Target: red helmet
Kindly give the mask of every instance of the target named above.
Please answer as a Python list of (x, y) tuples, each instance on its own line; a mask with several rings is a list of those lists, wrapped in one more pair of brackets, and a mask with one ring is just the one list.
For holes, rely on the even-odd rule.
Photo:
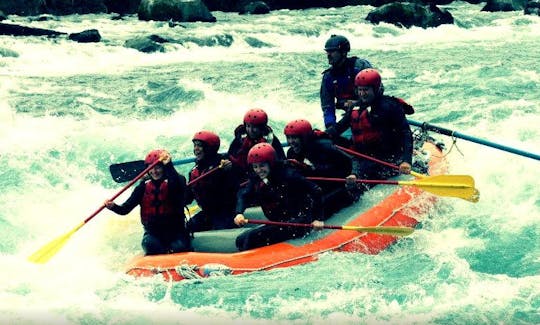
[(161, 149), (156, 149), (151, 151), (147, 154), (147, 155), (144, 161), (145, 164), (149, 165), (160, 159), (161, 153), (165, 150)]
[(197, 140), (202, 142), (208, 146), (208, 148), (209, 148), (217, 152), (220, 146), (220, 139), (218, 135), (210, 131), (208, 131), (202, 130), (195, 133), (193, 137), (192, 141), (196, 141)]
[(244, 116), (243, 122), (246, 123), (257, 125), (266, 125), (268, 121), (268, 117), (265, 111), (261, 109), (257, 108), (252, 109), (248, 110)]
[(275, 162), (276, 158), (276, 152), (272, 145), (268, 143), (258, 143), (250, 149), (248, 153), (247, 160), (248, 164), (261, 163), (266, 162), (271, 165)]
[(313, 131), (310, 122), (304, 119), (298, 119), (290, 122), (285, 126), (284, 130), (284, 134), (287, 136), (307, 136)]
[(362, 87), (371, 86), (375, 92), (378, 92), (380, 88), (381, 84), (381, 77), (378, 71), (374, 69), (369, 68), (361, 71), (356, 75), (355, 80), (354, 82), (355, 86), (360, 86)]

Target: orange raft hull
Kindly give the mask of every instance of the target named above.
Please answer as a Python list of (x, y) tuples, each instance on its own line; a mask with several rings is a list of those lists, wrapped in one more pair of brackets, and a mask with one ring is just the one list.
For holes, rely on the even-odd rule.
[[(126, 273), (136, 277), (148, 277), (160, 274), (168, 281), (180, 281), (185, 279), (200, 278), (214, 275), (239, 274), (293, 266), (317, 260), (319, 254), (330, 251), (358, 252), (368, 254), (376, 254), (385, 249), (397, 240), (395, 236), (366, 233), (354, 231), (332, 230), (314, 234), (312, 239), (301, 244), (296, 240), (288, 241), (243, 252), (191, 252), (149, 256), (137, 256), (129, 263)], [(402, 226), (413, 227), (417, 225), (418, 221), (415, 217), (425, 214), (436, 203), (436, 197), (413, 186), (399, 186), (371, 208), (362, 210), (357, 205), (363, 203), (363, 198), (358, 203), (339, 212), (350, 214), (344, 224), (354, 226)], [(429, 175), (443, 174), (447, 169), (446, 162), (442, 157), (440, 150), (433, 144), (426, 142), (423, 147), (424, 152), (429, 155)], [(333, 224), (337, 221), (331, 217), (324, 223)], [(381, 185), (374, 187), (370, 192), (379, 187), (385, 187)]]

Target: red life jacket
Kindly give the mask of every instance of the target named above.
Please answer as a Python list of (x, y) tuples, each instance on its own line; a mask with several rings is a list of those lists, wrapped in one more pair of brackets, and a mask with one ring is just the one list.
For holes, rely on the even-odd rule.
[(252, 139), (245, 135), (242, 139), (242, 144), (239, 149), (234, 155), (230, 155), (229, 159), (230, 159), (232, 163), (246, 170), (248, 169), (247, 158), (248, 153), (251, 148), (255, 145), (259, 143), (267, 142), (272, 143), (267, 140), (267, 136), (264, 136), (258, 139)]
[(366, 109), (362, 110), (361, 112), (359, 108), (353, 108), (351, 115), (351, 129), (352, 135), (353, 145), (357, 147), (362, 147), (366, 146), (370, 147), (375, 145), (382, 140), (382, 133), (374, 128), (371, 123), (368, 117), (368, 110)]
[(141, 221), (143, 225), (147, 224), (149, 220), (158, 216), (169, 215), (173, 213), (173, 206), (171, 200), (168, 200), (168, 181), (166, 180), (163, 181), (158, 188), (152, 180), (147, 180), (145, 183), (145, 191), (140, 205), (141, 209)]
[[(201, 201), (201, 195), (205, 195), (204, 190), (206, 187), (207, 189), (208, 183), (212, 181), (212, 177), (208, 177), (200, 180), (190, 185), (191, 189), (192, 192), (196, 201)], [(190, 171), (189, 179), (192, 181), (198, 178), (202, 175), (209, 171), (201, 171), (199, 168), (195, 167)], [(208, 170), (209, 170), (215, 167), (216, 166), (209, 166)]]

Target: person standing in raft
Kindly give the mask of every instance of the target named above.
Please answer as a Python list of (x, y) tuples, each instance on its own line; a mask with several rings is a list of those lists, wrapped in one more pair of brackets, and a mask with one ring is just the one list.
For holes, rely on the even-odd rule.
[(234, 132), (235, 137), (228, 149), (228, 156), (234, 167), (241, 171), (241, 182), (246, 180), (250, 171), (247, 160), (247, 156), (250, 149), (255, 145), (259, 143), (270, 143), (276, 152), (277, 158), (281, 160), (285, 159), (285, 154), (280, 141), (275, 135), (272, 129), (268, 124), (268, 118), (267, 114), (263, 109), (255, 108), (247, 111), (244, 116), (243, 123), (236, 128)]
[(144, 162), (148, 166), (157, 160), (161, 161), (148, 172), (150, 177), (142, 180), (134, 189), (131, 195), (121, 206), (109, 200), (104, 203), (105, 207), (118, 214), (125, 215), (132, 211), (136, 206), (140, 205), (140, 216), (144, 231), (142, 242), (142, 247), (146, 255), (152, 255), (191, 251), (190, 237), (185, 226), (184, 201), (186, 186), (185, 177), (178, 174), (171, 161), (171, 155), (166, 150), (159, 149), (148, 152)]
[[(413, 147), (412, 133), (405, 115), (414, 112), (413, 108), (401, 99), (385, 95), (382, 86), (381, 77), (378, 71), (374, 69), (366, 69), (359, 72), (355, 79), (355, 90), (357, 97), (352, 104), (353, 108), (349, 109), (333, 130), (326, 131), (334, 137), (350, 127), (352, 132), (352, 150), (399, 166), (399, 173), (409, 174), (411, 170)], [(397, 171), (371, 160), (360, 158), (353, 158), (353, 173), (348, 177), (347, 186), (356, 187), (356, 178), (369, 179), (389, 178), (396, 175)]]
[[(333, 35), (326, 41), (324, 49), (325, 50), (330, 68), (326, 69), (323, 73), (320, 89), (320, 100), (324, 123), (326, 129), (333, 128), (337, 121), (336, 114), (336, 109), (345, 110), (351, 108), (349, 100), (355, 98), (354, 89), (354, 79), (358, 72), (368, 68), (372, 68), (371, 64), (368, 60), (354, 56), (349, 57), (348, 54), (351, 49), (350, 41), (345, 37), (341, 35)], [(345, 139), (340, 138), (335, 140), (341, 141), (337, 144), (346, 145)]]
[[(290, 148), (287, 151), (287, 161), (291, 166), (296, 167), (303, 176), (308, 177), (339, 178), (345, 178), (351, 174), (352, 168), (352, 162), (350, 157), (334, 145), (327, 134), (319, 130), (313, 129), (311, 123), (304, 119), (299, 119), (288, 122), (283, 130)], [(353, 203), (354, 199), (346, 189), (344, 184), (340, 183), (325, 181), (316, 181), (323, 191), (324, 219), (326, 219), (339, 210)]]
[[(248, 153), (247, 160), (254, 172), (251, 176), (247, 185), (239, 191), (236, 210), (237, 214), (233, 221), (239, 226), (243, 226), (248, 223), (243, 214), (246, 208), (254, 203), (260, 205), (264, 214), (268, 220), (280, 222), (305, 223), (312, 223), (315, 229), (321, 224), (320, 220), (323, 214), (322, 199), (322, 192), (321, 188), (298, 173), (294, 168), (288, 167), (281, 161), (277, 159), (275, 150), (269, 143), (261, 143), (254, 146)], [(264, 225), (246, 231), (237, 237), (236, 246), (241, 251), (273, 244), (294, 238), (300, 238), (310, 232), (310, 228), (305, 227)]]
[(212, 132), (203, 130), (195, 133), (193, 137), (193, 151), (195, 158), (195, 165), (189, 173), (189, 181), (197, 180), (190, 185), (190, 189), (186, 193), (186, 204), (190, 204), (194, 200), (196, 201), (201, 210), (190, 219), (187, 224), (188, 231), (192, 233), (200, 231), (232, 228), (236, 227), (233, 221), (236, 205), (236, 196), (239, 185), (237, 176), (233, 171), (231, 162), (218, 153), (220, 145), (220, 139), (218, 135)]

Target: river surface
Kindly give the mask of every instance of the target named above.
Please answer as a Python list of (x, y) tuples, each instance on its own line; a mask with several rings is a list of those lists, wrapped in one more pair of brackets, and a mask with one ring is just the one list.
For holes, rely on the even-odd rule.
[[(71, 33), (96, 27), (104, 38), (97, 44), (81, 44), (58, 38), (0, 36), (0, 229), (3, 238), (0, 244), (0, 324), (238, 324), (540, 324), (540, 161), (462, 140), (432, 134), (446, 145), (451, 174), (473, 175), (482, 198), (475, 204), (455, 198), (442, 198), (429, 214), (421, 217), (422, 223), (415, 233), (375, 256), (352, 253), (327, 253), (314, 263), (284, 269), (234, 276), (166, 283), (159, 278), (134, 280), (123, 273), (126, 262), (140, 252), (141, 229), (136, 213), (123, 218), (104, 210), (72, 236), (64, 248), (46, 265), (34, 265), (25, 258), (46, 243), (76, 226), (122, 187), (110, 178), (109, 164), (140, 159), (151, 149), (168, 148), (176, 160), (191, 156), (193, 132), (207, 128), (219, 134), (225, 151), (247, 108), (265, 108), (278, 137), (287, 121), (305, 117), (317, 127), (323, 127), (318, 94), (322, 71), (328, 67), (323, 45), (331, 33), (343, 34), (352, 41), (352, 54), (367, 58), (383, 75), (386, 93), (404, 98), (417, 109), (411, 118), (449, 128), (465, 134), (538, 154), (540, 149), (540, 18), (516, 12), (483, 13), (480, 6), (457, 2), (447, 6), (457, 22), (429, 29), (402, 29), (389, 24), (371, 25), (363, 20), (372, 7), (278, 11), (262, 16), (242, 16), (232, 13), (215, 12), (218, 23), (186, 23), (172, 29), (162, 22), (139, 22), (135, 16), (113, 21), (109, 15), (65, 16), (52, 21), (29, 23), (26, 17), (11, 16), (12, 22)], [(145, 54), (122, 46), (128, 38), (152, 34), (195, 42), (167, 43), (163, 53)], [(185, 176), (192, 164), (176, 166)], [(217, 42), (200, 45), (211, 37)]]

